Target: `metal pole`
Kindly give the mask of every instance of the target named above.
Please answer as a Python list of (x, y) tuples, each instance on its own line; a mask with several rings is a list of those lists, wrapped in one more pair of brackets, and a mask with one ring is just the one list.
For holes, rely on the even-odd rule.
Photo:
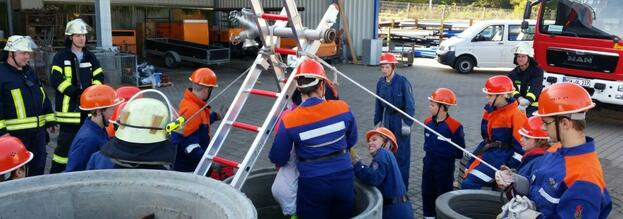
[(107, 49), (112, 48), (112, 34), (111, 15), (111, 11), (110, 0), (96, 0), (96, 24), (97, 42), (97, 46), (100, 48)]
[(13, 29), (12, 11), (12, 7), (11, 0), (6, 0), (7, 2), (7, 6), (8, 28), (8, 33), (7, 38), (12, 35), (14, 34)]

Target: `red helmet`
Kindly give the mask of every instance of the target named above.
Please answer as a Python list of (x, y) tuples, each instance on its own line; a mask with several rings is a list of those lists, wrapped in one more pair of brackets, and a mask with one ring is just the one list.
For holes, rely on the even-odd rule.
[(210, 69), (206, 67), (196, 69), (191, 75), (189, 78), (190, 81), (196, 84), (209, 87), (218, 87), (216, 74)]
[(374, 134), (379, 134), (384, 137), (389, 139), (392, 143), (392, 146), (391, 151), (395, 153), (397, 152), (398, 146), (396, 138), (394, 134), (388, 129), (383, 127), (379, 127), (369, 131), (366, 134), (366, 139), (370, 139)]
[[(300, 63), (300, 64), (297, 68), (297, 73), (296, 71), (295, 79), (302, 76), (303, 77), (315, 78), (320, 80), (327, 80), (328, 82), (328, 79), (324, 70), (324, 69), (320, 63), (314, 60), (310, 59), (307, 59)], [(305, 85), (301, 85), (297, 84), (297, 87), (308, 87), (316, 85), (319, 81), (317, 79), (315, 82)]]
[(27, 150), (25, 146), (18, 138), (10, 136), (0, 137), (0, 175), (4, 174), (9, 173), (22, 166), (29, 162), (33, 158), (33, 154)]
[(382, 53), (381, 57), (380, 58), (380, 64), (398, 64), (398, 62), (394, 55), (390, 53)]
[(557, 83), (543, 89), (543, 90), (539, 96), (539, 103), (538, 112), (534, 113), (534, 115), (543, 117), (561, 115), (579, 113), (587, 111), (595, 106), (588, 92), (582, 87), (573, 83), (566, 82), (564, 83)]
[(124, 101), (129, 101), (131, 97), (140, 92), (140, 89), (138, 87), (130, 86), (122, 86), (124, 87), (120, 87), (116, 90), (117, 96), (124, 99)]
[(434, 91), (430, 97), (428, 97), (429, 100), (434, 102), (451, 106), (456, 105), (457, 102), (455, 93), (450, 89), (448, 88), (439, 88)]
[(110, 118), (109, 121), (110, 122), (106, 128), (106, 131), (109, 137), (114, 137), (115, 135), (115, 124), (112, 122), (115, 122), (118, 118), (121, 112), (127, 103), (128, 102), (124, 102), (118, 105), (117, 105)]
[(490, 77), (486, 82), (485, 86), (482, 90), (484, 93), (492, 95), (506, 94), (511, 93), (516, 90), (515, 89), (515, 88), (512, 81), (509, 77), (502, 75), (495, 75), (497, 76)]
[(528, 118), (521, 129), (520, 128), (518, 132), (522, 135), (530, 138), (541, 139), (549, 139), (548, 133), (543, 129), (543, 122), (541, 118), (542, 117), (534, 116), (529, 118)]
[(124, 99), (118, 97), (116, 91), (111, 87), (107, 85), (93, 85), (84, 90), (80, 97), (80, 109), (83, 110), (88, 111), (116, 106), (124, 101)]

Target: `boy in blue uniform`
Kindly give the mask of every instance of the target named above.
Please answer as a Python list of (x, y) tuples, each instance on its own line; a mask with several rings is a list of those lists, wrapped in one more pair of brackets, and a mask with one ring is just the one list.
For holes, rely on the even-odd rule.
[(509, 212), (518, 218), (607, 218), (612, 208), (612, 201), (608, 192), (599, 159), (595, 149), (595, 144), (593, 139), (585, 135), (584, 130), (586, 126), (585, 117), (587, 111), (595, 106), (586, 90), (577, 84), (569, 83), (557, 83), (544, 89), (539, 98), (539, 108), (535, 115), (542, 118), (544, 126), (553, 142), (559, 142), (561, 146), (548, 151), (543, 157), (539, 165), (529, 178), (530, 186), (528, 197), (517, 196), (512, 201), (514, 206), (518, 206), (516, 211)]
[(297, 214), (299, 218), (350, 218), (353, 212), (354, 202), (353, 169), (350, 158), (347, 152), (357, 141), (357, 132), (355, 118), (346, 102), (338, 100), (324, 100), (324, 84), (327, 79), (323, 67), (315, 60), (305, 60), (299, 66), (295, 77), (297, 88), (301, 93), (303, 102), (297, 108), (284, 115), (269, 154), (270, 161), (279, 166), (283, 166), (288, 162), (293, 145), (298, 159), (297, 168), (300, 173), (297, 194)]
[[(380, 58), (380, 67), (383, 75), (378, 80), (376, 88), (376, 94), (385, 100), (403, 111), (408, 115), (413, 116), (415, 111), (415, 104), (411, 84), (405, 76), (396, 73), (396, 66), (398, 62), (394, 56), (390, 53), (383, 53)], [(396, 155), (397, 160), (405, 186), (409, 188), (409, 175), (411, 152), (411, 127), (413, 121), (407, 118), (392, 108), (386, 105), (377, 99), (375, 104), (374, 121), (374, 125), (378, 127), (381, 126), (387, 128), (391, 131), (396, 134), (399, 150)]]
[(368, 143), (368, 150), (373, 159), (369, 166), (365, 166), (355, 153), (351, 153), (351, 160), (353, 160), (355, 175), (364, 183), (377, 187), (383, 195), (384, 200), (383, 211), (383, 218), (390, 219), (409, 219), (413, 218), (413, 210), (410, 202), (407, 196), (407, 192), (400, 173), (396, 159), (394, 156), (397, 150), (397, 144), (395, 135), (386, 128), (377, 128), (367, 132), (366, 136)]
[(107, 85), (94, 85), (89, 87), (82, 93), (80, 103), (80, 109), (86, 111), (90, 111), (92, 116), (85, 121), (73, 140), (68, 156), (68, 160), (65, 172), (69, 172), (85, 170), (88, 162), (92, 155), (98, 151), (102, 146), (108, 142), (109, 138), (105, 129), (108, 125), (108, 122), (116, 106), (122, 103), (123, 99), (119, 98), (113, 88)]
[[(432, 218), (436, 217), (435, 204), (437, 197), (447, 192), (452, 191), (453, 187), (455, 164), (455, 159), (461, 159), (463, 154), (462, 151), (445, 141), (440, 140), (437, 135), (425, 129), (425, 133), (424, 150), (426, 154), (423, 160), (422, 189), (423, 213), (425, 218)], [(456, 96), (453, 91), (447, 88), (439, 88), (433, 92), (428, 99), (430, 100), (429, 109), (432, 115), (425, 119), (425, 125), (434, 130), (458, 145), (465, 148), (464, 132), (462, 124), (448, 114), (448, 107), (456, 105)]]

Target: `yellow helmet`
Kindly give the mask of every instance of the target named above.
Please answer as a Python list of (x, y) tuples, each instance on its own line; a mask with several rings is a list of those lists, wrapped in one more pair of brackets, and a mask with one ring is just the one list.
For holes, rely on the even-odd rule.
[(75, 19), (67, 23), (65, 33), (65, 35), (70, 36), (74, 34), (87, 34), (89, 29), (90, 29), (89, 25), (83, 21), (84, 20), (77, 18), (79, 19)]
[(34, 42), (29, 36), (14, 35), (9, 37), (6, 44), (4, 48), (5, 51), (14, 52), (33, 52), (33, 50), (37, 48), (37, 46)]
[(128, 102), (121, 112), (118, 121), (119, 127), (116, 133), (116, 138), (127, 142), (143, 144), (162, 142), (167, 140), (167, 135), (165, 128), (170, 120), (170, 114), (169, 109), (162, 101), (152, 98), (145, 98), (132, 99), (132, 101)]

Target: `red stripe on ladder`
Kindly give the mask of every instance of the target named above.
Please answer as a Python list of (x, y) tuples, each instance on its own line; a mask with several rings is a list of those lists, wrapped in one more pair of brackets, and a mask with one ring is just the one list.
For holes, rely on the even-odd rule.
[(244, 129), (250, 131), (258, 132), (259, 131), (259, 127), (252, 125), (244, 123), (238, 122), (234, 122), (233, 121), (232, 126), (242, 129)]
[(232, 167), (237, 168), (239, 168), (240, 164), (237, 162), (220, 157), (216, 156), (212, 159), (212, 160), (217, 163)]
[(276, 48), (274, 49), (275, 53), (281, 54), (292, 55), (297, 55), (297, 51), (296, 50), (280, 48)]
[(250, 92), (252, 94), (263, 96), (276, 98), (278, 95), (277, 93), (270, 91), (263, 90), (257, 89), (251, 89)]
[(288, 19), (287, 15), (284, 15), (274, 14), (265, 13), (261, 15), (261, 18), (271, 20), (275, 20), (288, 21)]

